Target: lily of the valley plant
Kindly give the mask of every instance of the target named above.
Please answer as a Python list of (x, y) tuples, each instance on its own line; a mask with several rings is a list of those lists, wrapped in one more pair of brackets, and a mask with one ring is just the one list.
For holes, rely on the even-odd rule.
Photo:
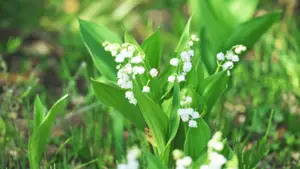
[[(226, 154), (222, 153), (225, 146), (219, 132), (211, 140), (211, 131), (204, 117), (212, 110), (213, 106), (227, 86), (228, 79), (232, 70), (239, 60), (239, 55), (246, 50), (246, 46), (238, 45), (219, 53), (214, 56), (217, 65), (215, 73), (210, 75), (207, 70), (202, 58), (207, 56), (201, 56), (201, 37), (190, 33), (190, 19), (173, 53), (163, 55), (166, 62), (162, 62), (163, 51), (162, 47), (163, 41), (159, 30), (146, 39), (142, 44), (138, 44), (134, 38), (129, 34), (125, 33), (124, 40), (104, 26), (94, 24), (80, 20), (81, 32), (84, 41), (94, 61), (102, 76), (92, 80), (92, 85), (95, 93), (100, 100), (109, 107), (112, 107), (135, 125), (137, 129), (143, 131), (147, 129), (148, 133), (145, 135), (152, 146), (154, 153), (146, 152), (149, 168), (174, 168), (181, 169), (194, 167), (203, 169), (206, 168), (217, 169), (215, 165), (222, 166), (234, 158), (233, 152), (226, 145), (226, 152), (232, 152)], [(139, 151), (135, 149), (129, 151), (126, 161), (120, 162), (119, 169), (128, 169), (139, 168), (138, 161)], [(171, 153), (175, 150), (175, 155), (178, 149), (183, 150), (182, 155), (178, 155), (174, 160)], [(214, 162), (214, 157), (221, 161)], [(98, 34), (96, 37), (95, 30), (99, 30)]]

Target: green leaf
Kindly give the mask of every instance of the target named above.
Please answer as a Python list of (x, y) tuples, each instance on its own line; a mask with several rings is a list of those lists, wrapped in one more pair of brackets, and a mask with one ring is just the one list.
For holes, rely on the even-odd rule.
[(227, 40), (223, 48), (225, 50), (229, 49), (230, 48), (235, 45), (240, 44), (247, 46), (248, 48), (252, 47), (261, 36), (264, 33), (276, 22), (280, 19), (281, 13), (279, 12), (274, 12), (269, 14), (255, 18), (245, 23), (239, 25), (234, 29), (232, 34), (231, 35)]
[(190, 27), (192, 20), (192, 16), (191, 16), (188, 21), (186, 25), (185, 29), (184, 29), (178, 44), (175, 50), (175, 52), (179, 53), (179, 52), (183, 51), (187, 44), (187, 43), (189, 40), (191, 36), (190, 33)]
[(64, 107), (64, 102), (68, 95), (65, 95), (55, 103), (49, 111), (47, 115), (44, 119), (39, 127), (35, 130), (30, 138), (28, 145), (28, 155), (30, 166), (31, 169), (40, 169), (40, 165), (42, 153), (44, 152), (49, 138), (52, 125), (54, 123), (56, 115), (58, 112), (62, 111), (63, 105)]
[(246, 0), (231, 0), (226, 3), (228, 3), (228, 7), (234, 18), (237, 22), (238, 23), (246, 22), (247, 20), (251, 19), (251, 18), (254, 14), (260, 0), (250, 0), (252, 1)]
[(147, 164), (149, 165), (147, 165), (149, 169), (168, 169), (167, 166), (165, 166), (161, 160), (146, 150), (142, 151), (146, 154)]
[(235, 25), (246, 21), (250, 19), (254, 14), (256, 8), (258, 4), (259, 0), (250, 0), (252, 1), (246, 0), (226, 0), (228, 1), (220, 0), (208, 0), (211, 1), (212, 6), (216, 12), (215, 12), (218, 17), (219, 18), (223, 20), (229, 25)]
[(160, 63), (162, 54), (162, 39), (161, 37), (160, 30), (159, 30), (153, 34), (144, 41), (141, 46), (144, 51), (145, 55), (146, 62), (150, 65), (151, 68), (158, 68), (160, 67)]
[(145, 121), (140, 111), (137, 106), (134, 105), (129, 103), (128, 99), (125, 98), (125, 92), (120, 88), (112, 84), (102, 81), (97, 81), (92, 79), (92, 86), (94, 91), (96, 95), (101, 101), (104, 104), (115, 109), (131, 122), (136, 125), (136, 127), (143, 131), (145, 126)]
[(79, 19), (80, 28), (80, 32), (85, 45), (89, 52), (97, 69), (99, 70), (101, 74), (111, 80), (116, 80), (116, 64), (113, 59), (113, 57), (109, 54), (111, 53), (106, 52), (102, 46), (103, 41), (107, 41), (113, 43), (122, 43), (122, 41), (119, 36), (111, 31), (106, 27), (102, 25), (94, 24), (94, 23), (82, 20)]
[[(211, 1), (212, 0), (189, 0), (190, 7), (195, 17), (193, 17), (193, 27), (198, 30), (201, 34), (201, 44), (205, 45), (206, 47), (206, 54), (202, 56), (202, 59), (207, 67), (208, 71), (212, 74), (215, 69), (216, 65), (215, 55), (228, 37), (228, 36), (231, 32), (233, 27), (231, 24), (227, 24), (224, 18), (219, 18), (218, 14), (216, 14), (220, 11), (215, 11), (215, 10)], [(205, 34), (205, 41), (203, 41), (203, 37), (202, 39), (203, 34)], [(206, 32), (202, 32), (200, 31), (205, 31)]]
[(186, 154), (190, 156), (194, 159), (196, 159), (205, 153), (205, 149), (207, 146), (207, 144), (211, 136), (211, 132), (209, 127), (205, 121), (201, 118), (198, 121), (197, 119), (198, 125), (198, 127), (196, 128), (189, 128), (187, 133), (186, 138), (184, 145), (184, 150)]
[(177, 133), (179, 126), (180, 122), (180, 118), (178, 115), (178, 110), (180, 107), (180, 88), (179, 83), (175, 83), (173, 92), (173, 96), (171, 99), (171, 107), (169, 119), (170, 124), (169, 127), (168, 141), (164, 151), (164, 157), (167, 162), (168, 162), (170, 153), (170, 150), (171, 144), (175, 137)]
[(124, 142), (123, 144), (124, 125), (124, 118), (121, 116), (116, 112), (110, 111), (111, 113), (112, 118), (114, 119), (113, 122), (113, 133), (116, 152), (116, 160), (119, 162), (124, 154), (123, 147)]
[(154, 138), (154, 146), (157, 146), (160, 155), (163, 151), (165, 147), (166, 143), (166, 139), (168, 132), (168, 118), (166, 114), (163, 111), (159, 104), (156, 103), (144, 93), (143, 94), (137, 85), (135, 85), (133, 89), (136, 98), (140, 109), (146, 122), (150, 129), (150, 131)]
[(226, 70), (221, 72), (217, 73), (206, 78), (201, 86), (200, 84), (198, 88), (198, 93), (205, 98), (207, 105), (207, 112), (210, 112), (219, 97), (227, 87), (228, 77)]
[(33, 132), (39, 127), (44, 119), (45, 115), (46, 109), (42, 103), (38, 95), (37, 95), (35, 99), (34, 106), (34, 117)]

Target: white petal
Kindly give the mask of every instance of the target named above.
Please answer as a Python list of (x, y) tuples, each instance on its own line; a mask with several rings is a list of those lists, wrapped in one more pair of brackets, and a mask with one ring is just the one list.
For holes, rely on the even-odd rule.
[(128, 164), (119, 164), (117, 167), (117, 169), (129, 169), (127, 165)]
[(233, 68), (233, 62), (229, 61), (226, 61), (222, 66), (223, 70), (233, 69), (231, 68)]
[(184, 114), (180, 116), (183, 122), (185, 122), (189, 121), (189, 115), (188, 114)]
[(177, 58), (173, 58), (170, 60), (170, 64), (173, 66), (178, 66), (179, 62), (179, 59)]
[(123, 54), (118, 54), (115, 59), (116, 62), (118, 63), (122, 63), (123, 62), (125, 58)]
[(155, 77), (159, 74), (158, 73), (157, 69), (153, 68), (150, 70), (150, 73), (151, 77)]
[(227, 52), (225, 56), (227, 60), (232, 60), (232, 56), (235, 54), (231, 51), (227, 51)]
[(183, 158), (182, 157), (182, 162), (183, 166), (188, 167), (192, 164), (192, 158), (188, 156), (187, 156)]
[(217, 59), (220, 61), (221, 61), (225, 60), (225, 56), (224, 53), (220, 52), (222, 53), (218, 53), (217, 55)]
[(135, 56), (137, 57), (132, 57), (131, 59), (131, 63), (138, 64), (138, 63), (142, 63), (143, 61), (142, 57), (140, 56)]
[(192, 102), (192, 97), (188, 96), (187, 97), (186, 95), (185, 100), (187, 104), (191, 104)]
[(188, 126), (192, 128), (197, 128), (198, 127), (197, 123), (198, 122), (194, 120), (190, 120)]
[(194, 50), (188, 50), (188, 54), (191, 56), (194, 56)]
[(171, 74), (168, 78), (168, 81), (172, 83), (175, 82), (176, 78), (176, 76), (172, 75)]
[(178, 82), (186, 81), (185, 80), (185, 76), (183, 75), (179, 75), (177, 78)]
[(191, 60), (191, 55), (188, 55), (190, 54), (186, 51), (182, 51), (184, 52), (181, 52), (180, 57), (181, 55), (181, 59), (185, 62), (190, 62)]
[(200, 116), (199, 112), (195, 112), (197, 111), (193, 112), (191, 116), (192, 116), (193, 119), (197, 119), (201, 117)]
[(149, 86), (145, 86), (144, 85), (143, 90), (142, 92), (149, 93), (150, 91), (150, 87)]
[(189, 41), (188, 44), (189, 46), (193, 46), (193, 41)]
[(192, 68), (192, 63), (190, 62), (185, 62), (183, 66), (183, 71), (186, 72), (190, 72)]
[(233, 63), (234, 62), (238, 62), (239, 60), (239, 56), (237, 55), (233, 55), (232, 58)]

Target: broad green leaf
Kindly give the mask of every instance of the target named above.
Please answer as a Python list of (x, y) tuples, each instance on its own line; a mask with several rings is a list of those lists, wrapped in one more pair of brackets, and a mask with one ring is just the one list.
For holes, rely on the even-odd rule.
[(37, 95), (35, 99), (34, 106), (34, 117), (33, 132), (39, 127), (44, 119), (45, 115), (46, 109), (42, 103), (38, 95)]
[(200, 87), (203, 87), (201, 86), (204, 82), (204, 79), (208, 77), (209, 75), (208, 70), (206, 68), (205, 64), (201, 61), (199, 61), (197, 67), (197, 71), (198, 85), (200, 85)]
[(145, 121), (140, 111), (137, 106), (134, 105), (129, 103), (128, 99), (125, 98), (125, 92), (120, 88), (112, 84), (110, 84), (104, 81), (100, 81), (92, 80), (92, 86), (95, 93), (102, 103), (108, 106), (113, 108), (123, 115), (123, 116), (131, 122), (136, 125), (136, 127), (143, 131), (145, 126)]
[(146, 56), (145, 58), (147, 63), (148, 63), (151, 68), (157, 68), (157, 70), (160, 66), (160, 64), (162, 53), (162, 40), (160, 32), (160, 30), (159, 30), (153, 34), (144, 41), (141, 46), (144, 51), (144, 52)]
[(250, 19), (254, 14), (260, 0), (250, 0), (252, 1), (246, 0), (231, 0), (226, 3), (228, 3), (228, 7), (230, 11), (235, 19), (233, 20), (237, 20), (237, 23), (240, 23), (245, 22)]
[(198, 125), (198, 127), (196, 128), (189, 128), (187, 133), (186, 138), (184, 145), (184, 150), (186, 154), (190, 156), (194, 159), (196, 159), (205, 153), (205, 152), (207, 145), (208, 142), (211, 136), (211, 132), (209, 127), (205, 121), (201, 118), (198, 121), (197, 119)]
[(233, 32), (227, 40), (223, 48), (223, 50), (229, 49), (230, 48), (235, 45), (240, 44), (247, 46), (249, 48), (253, 46), (254, 44), (261, 36), (264, 33), (276, 22), (280, 19), (281, 13), (279, 12), (275, 12), (255, 18), (247, 22), (237, 26), (233, 31)]
[(198, 93), (205, 98), (207, 105), (207, 112), (209, 113), (218, 99), (219, 97), (226, 88), (227, 88), (228, 76), (226, 71), (222, 71), (222, 72), (217, 73), (208, 77), (205, 80), (204, 78), (203, 84), (198, 86)]
[(116, 160), (120, 161), (123, 155), (124, 155), (123, 147), (123, 143), (124, 125), (124, 118), (120, 116), (118, 112), (110, 111), (111, 115), (114, 120), (113, 121), (113, 133), (116, 152)]
[(170, 153), (170, 150), (171, 144), (177, 133), (179, 126), (180, 122), (180, 118), (177, 112), (180, 107), (180, 88), (179, 83), (175, 83), (173, 91), (173, 95), (171, 104), (170, 108), (171, 107), (169, 119), (170, 124), (169, 128), (168, 141), (166, 147), (164, 151), (164, 157), (167, 162), (168, 162)]
[(135, 97), (136, 97), (138, 104), (139, 107), (146, 122), (150, 129), (150, 131), (154, 138), (154, 146), (157, 146), (159, 154), (161, 154), (164, 149), (166, 145), (166, 138), (168, 134), (168, 125), (169, 127), (168, 118), (166, 114), (165, 114), (160, 106), (160, 105), (155, 102), (144, 93), (143, 94), (137, 85), (135, 85), (133, 89)]
[[(233, 25), (227, 24), (223, 18), (219, 18), (217, 14), (220, 11), (215, 11), (212, 5), (212, 4), (211, 0), (201, 0), (203, 1), (195, 0), (189, 0), (190, 7), (193, 14), (195, 16), (193, 20), (193, 26), (194, 28), (199, 30), (199, 32), (203, 30), (205, 30), (205, 41), (200, 42), (206, 45), (206, 55), (202, 55), (202, 59), (207, 67), (208, 71), (212, 74), (215, 69), (216, 65), (216, 61), (214, 56), (222, 46), (224, 41), (229, 37), (227, 36), (231, 33)], [(200, 36), (203, 36), (202, 32)], [(202, 37), (200, 37), (201, 39), (202, 41)]]
[(229, 25), (235, 25), (246, 21), (250, 19), (254, 14), (256, 8), (258, 4), (259, 0), (250, 0), (252, 1), (246, 0), (226, 0), (228, 1), (220, 0), (210, 0), (215, 12), (218, 17), (219, 18), (223, 20)]
[(99, 70), (101, 74), (111, 80), (116, 80), (116, 64), (114, 61), (112, 56), (102, 47), (102, 42), (107, 41), (113, 43), (122, 43), (122, 41), (119, 36), (108, 29), (107, 27), (90, 22), (82, 20), (79, 19), (80, 28), (80, 32), (85, 45), (89, 52), (97, 69)]
[(58, 112), (62, 111), (64, 104), (65, 99), (69, 96), (67, 94), (60, 99), (53, 105), (44, 119), (37, 129), (35, 130), (30, 138), (28, 145), (28, 155), (30, 166), (31, 169), (40, 169), (40, 164), (42, 155), (45, 150), (47, 143), (47, 142), (49, 138), (52, 125), (54, 123), (56, 115)]
[(165, 166), (161, 160), (146, 150), (142, 151), (146, 154), (147, 164), (148, 168), (151, 169), (168, 169), (167, 166)]
[(187, 43), (189, 40), (191, 36), (190, 33), (190, 27), (192, 20), (192, 16), (191, 16), (188, 21), (185, 28), (182, 33), (181, 37), (177, 46), (175, 50), (175, 52), (179, 53), (179, 52), (183, 51), (187, 44)]

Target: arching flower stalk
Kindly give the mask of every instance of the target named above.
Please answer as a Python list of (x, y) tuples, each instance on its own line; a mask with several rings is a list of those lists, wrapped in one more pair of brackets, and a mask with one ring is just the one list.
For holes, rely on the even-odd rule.
[[(117, 82), (118, 84), (121, 88), (126, 90), (125, 95), (125, 96), (129, 101), (129, 103), (136, 105), (137, 101), (132, 90), (133, 88), (133, 82), (136, 78), (136, 76), (144, 74), (146, 70), (144, 64), (145, 55), (137, 50), (137, 47), (134, 45), (129, 43), (125, 43), (121, 45), (117, 43), (110, 43), (106, 41), (101, 44), (104, 46), (105, 50), (111, 52), (111, 55), (115, 58), (114, 61), (118, 64), (116, 68), (118, 70), (117, 75), (118, 80)], [(149, 73), (152, 78), (157, 77), (158, 73), (157, 69), (153, 68), (152, 68)], [(149, 86), (148, 85), (150, 81), (149, 79), (147, 83), (143, 88), (143, 92), (147, 93), (151, 91)]]
[(218, 67), (216, 72), (218, 72), (221, 67), (222, 67), (222, 70), (227, 70), (227, 73), (229, 77), (231, 74), (230, 70), (235, 66), (233, 65), (239, 61), (239, 56), (242, 52), (246, 51), (247, 48), (245, 46), (241, 45), (235, 45), (237, 46), (233, 46), (230, 50), (225, 53), (227, 54), (221, 53), (223, 52), (218, 53), (216, 57), (217, 57), (217, 61)]

